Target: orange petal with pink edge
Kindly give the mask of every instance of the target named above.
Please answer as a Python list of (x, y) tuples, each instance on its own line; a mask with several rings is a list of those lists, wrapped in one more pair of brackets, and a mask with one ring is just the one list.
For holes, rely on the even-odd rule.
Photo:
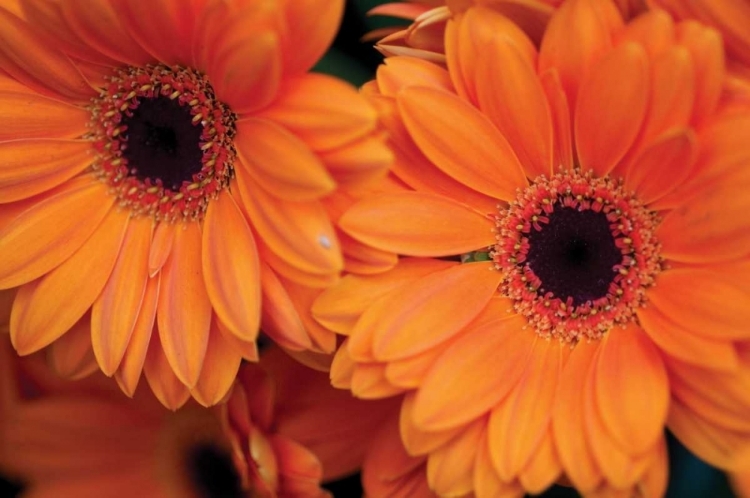
[(566, 171), (572, 169), (574, 164), (573, 159), (572, 126), (572, 116), (568, 104), (567, 98), (562, 88), (559, 75), (556, 69), (550, 69), (539, 76), (550, 110), (554, 132), (553, 149), (553, 167), (557, 169), (561, 168)]
[(247, 172), (264, 188), (273, 195), (282, 199), (293, 201), (306, 201), (318, 199), (333, 191), (336, 185), (319, 157), (310, 150), (306, 143), (290, 132), (272, 121), (254, 118), (237, 121), (237, 133), (235, 144)]
[(150, 278), (156, 275), (163, 266), (167, 259), (171, 251), (174, 238), (175, 226), (170, 223), (160, 223), (155, 226), (150, 252), (148, 265)]
[(515, 197), (517, 188), (525, 187), (527, 183), (522, 166), (506, 137), (478, 110), (455, 95), (441, 90), (418, 87), (407, 87), (398, 94), (397, 102), (403, 121), (411, 136), (422, 152), (440, 169), (455, 179), (477, 191), (498, 199), (509, 200)]
[(596, 488), (603, 479), (600, 472), (583, 435), (585, 425), (583, 411), (583, 389), (592, 368), (594, 358), (600, 344), (581, 341), (574, 348), (563, 370), (552, 411), (552, 429), (555, 443), (565, 474), (580, 491), (586, 493)]
[(438, 431), (424, 431), (415, 425), (412, 415), (415, 395), (415, 390), (404, 395), (399, 416), (399, 424), (401, 439), (407, 452), (413, 455), (422, 455), (430, 453), (438, 449), (446, 444), (459, 434), (464, 431), (465, 427), (460, 425), (450, 429)]
[(85, 314), (75, 325), (47, 348), (47, 361), (52, 370), (59, 376), (69, 380), (76, 380), (87, 376), (97, 370), (98, 366), (92, 349), (90, 321), (89, 315)]
[(709, 338), (727, 340), (749, 338), (750, 334), (747, 325), (750, 320), (750, 309), (745, 305), (750, 297), (749, 290), (734, 282), (732, 276), (705, 269), (675, 268), (662, 272), (657, 278), (658, 285), (647, 292), (648, 300), (667, 318), (679, 326), (697, 335)]
[(629, 454), (641, 454), (653, 447), (662, 435), (667, 415), (670, 397), (669, 384), (666, 371), (658, 350), (641, 328), (635, 325), (630, 325), (623, 329), (617, 328), (610, 331), (602, 340), (598, 358), (593, 370), (596, 405), (604, 425), (615, 441)]
[(524, 494), (524, 490), (517, 480), (509, 482), (502, 480), (495, 469), (491, 459), (489, 447), (489, 442), (486, 431), (479, 443), (474, 468), (474, 492), (477, 498), (516, 498)]
[(149, 385), (154, 394), (164, 406), (174, 411), (181, 407), (190, 397), (189, 390), (175, 374), (162, 348), (158, 333), (153, 333), (149, 345), (144, 365), (144, 374)]
[(529, 462), (519, 474), (519, 480), (527, 492), (534, 494), (540, 494), (555, 483), (559, 479), (562, 472), (562, 467), (553, 440), (550, 428), (543, 437), (541, 443), (534, 452)]
[(333, 225), (323, 207), (318, 201), (304, 202), (294, 202), (284, 201), (266, 193), (264, 189), (244, 175), (239, 175), (237, 184), (243, 204), (251, 224), (266, 246), (287, 264), (300, 271), (318, 275), (326, 275), (337, 274), (343, 267), (343, 258)]
[(656, 234), (663, 246), (662, 255), (666, 258), (678, 261), (694, 263), (705, 263), (730, 260), (746, 255), (750, 246), (750, 225), (746, 215), (750, 209), (750, 198), (746, 191), (746, 182), (739, 171), (736, 175), (728, 174), (709, 188), (704, 189), (697, 195), (685, 200), (677, 207), (666, 214), (656, 230)]
[(440, 66), (421, 59), (410, 57), (397, 56), (386, 58), (383, 64), (377, 68), (377, 84), (381, 94), (390, 97), (395, 97), (402, 88), (409, 86), (418, 86), (444, 90), (449, 92), (454, 89), (448, 71)]
[(201, 229), (197, 223), (189, 222), (181, 227), (176, 227), (172, 252), (162, 271), (161, 285), (157, 307), (157, 321), (160, 338), (164, 353), (175, 374), (182, 383), (191, 388), (195, 385), (199, 378), (207, 348), (212, 308), (205, 284), (201, 261)]
[[(495, 271), (491, 263), (480, 262), (456, 266), (444, 271), (431, 274), (388, 295), (384, 300), (385, 316), (375, 317), (371, 308), (365, 312), (355, 328), (353, 335), (363, 329), (374, 328), (373, 351), (375, 359), (385, 361), (405, 358), (432, 348), (453, 336), (479, 314), (496, 292), (502, 278), (500, 272)], [(473, 296), (469, 301), (463, 297), (468, 295)]]
[[(61, 192), (31, 207), (17, 217), (0, 231), (0, 252), (3, 256), (0, 260), (0, 288), (14, 287), (39, 277), (50, 271), (68, 258), (83, 244), (100, 224), (114, 203), (114, 197), (109, 195), (106, 185), (88, 176), (70, 182)], [(48, 249), (54, 247), (54, 252)]]
[(3, 203), (21, 200), (46, 191), (63, 183), (90, 166), (92, 162), (92, 150), (91, 143), (86, 141), (36, 139), (13, 140), (0, 143), (0, 194)]
[[(554, 68), (558, 73), (570, 107), (575, 110), (581, 83), (598, 59), (611, 48), (613, 35), (623, 23), (611, 2), (599, 2), (595, 0), (575, 0), (563, 4), (552, 17), (542, 40), (539, 56), (538, 69), (540, 74)], [(599, 9), (610, 11), (603, 15), (597, 11)], [(571, 30), (569, 26), (576, 26), (576, 30)]]
[(219, 403), (228, 393), (236, 377), (242, 358), (232, 343), (226, 340), (214, 321), (210, 329), (207, 348), (200, 376), (195, 386), (191, 391), (192, 396), (202, 405), (208, 407)]
[(342, 19), (345, 4), (344, 0), (332, 0), (322, 3), (316, 0), (297, 0), (292, 4), (288, 4), (285, 9), (287, 25), (291, 27), (285, 48), (284, 55), (285, 74), (299, 74), (307, 72), (322, 56), (332, 43)]
[(678, 128), (666, 133), (645, 149), (625, 173), (625, 188), (637, 192), (638, 198), (646, 203), (650, 203), (666, 195), (685, 180), (692, 169), (697, 156), (698, 144), (695, 133), (692, 129)]
[(698, 416), (693, 410), (688, 408), (678, 400), (673, 400), (670, 406), (668, 425), (671, 432), (695, 455), (699, 455), (701, 459), (713, 466), (721, 468), (731, 468), (736, 465), (739, 457), (746, 455), (746, 449), (750, 441), (750, 436), (745, 432), (732, 431), (713, 424)]
[(261, 262), (260, 273), (262, 296), (261, 319), (262, 330), (282, 347), (293, 350), (301, 350), (308, 349), (312, 346), (312, 342), (304, 327), (303, 323), (286, 289), (277, 275), (267, 264)]
[[(75, 138), (84, 135), (87, 131), (87, 125), (91, 118), (90, 114), (86, 109), (42, 96), (34, 93), (7, 91), (0, 91), (0, 118), (2, 122), (14, 124), (0, 131), (0, 141), (38, 138)], [(87, 144), (91, 147), (90, 142), (83, 142)]]
[(576, 146), (581, 167), (585, 170), (592, 170), (599, 176), (604, 176), (612, 170), (632, 145), (642, 125), (648, 102), (649, 73), (647, 56), (643, 48), (633, 43), (626, 43), (616, 48), (601, 59), (582, 82), (574, 118), (574, 129)]
[(353, 370), (351, 380), (351, 391), (356, 397), (364, 399), (376, 399), (389, 397), (404, 391), (404, 389), (393, 385), (389, 382), (385, 376), (385, 369), (386, 365), (381, 363), (358, 363)]
[(96, 358), (104, 374), (110, 376), (118, 369), (127, 348), (141, 309), (148, 279), (148, 257), (150, 248), (153, 222), (149, 217), (140, 217), (129, 221), (121, 248), (110, 277), (101, 293), (92, 306), (91, 329), (91, 341)]
[(88, 102), (97, 92), (89, 85), (75, 66), (66, 55), (46, 43), (28, 24), (2, 8), (0, 12), (0, 59), (3, 67), (12, 77), (43, 94), (66, 100), (70, 99), (80, 102)]
[(444, 445), (428, 454), (427, 477), (431, 489), (436, 493), (442, 496), (461, 496), (473, 492), (473, 481), (475, 458), (478, 445), (482, 442), (482, 437), (486, 429), (487, 421), (485, 417), (467, 426), (463, 432)]
[(282, 125), (304, 141), (315, 151), (333, 149), (365, 135), (375, 129), (377, 121), (377, 114), (374, 108), (349, 84), (327, 75), (310, 73), (287, 81), (283, 84), (278, 96), (272, 105), (257, 114), (258, 117), (263, 117)]
[(493, 231), (495, 224), (492, 219), (450, 198), (425, 192), (405, 192), (368, 196), (352, 206), (339, 220), (340, 228), (356, 239), (380, 249), (396, 253), (414, 256), (433, 257), (457, 255), (488, 247), (494, 244), (495, 238)]
[[(75, 34), (79, 38), (92, 49), (116, 61), (130, 65), (140, 66), (153, 62), (153, 58), (137, 44), (122, 25), (118, 10), (112, 3), (105, 1), (69, 0), (59, 3), (62, 16)], [(159, 28), (164, 29), (164, 25)]]
[(139, 312), (129, 343), (119, 367), (114, 376), (118, 384), (125, 394), (132, 398), (134, 394), (143, 370), (155, 322), (160, 280), (160, 275), (148, 280)]
[(685, 329), (666, 317), (656, 306), (648, 306), (636, 310), (639, 322), (643, 329), (659, 348), (669, 355), (691, 364), (711, 369), (731, 371), (738, 369), (739, 361), (735, 347), (731, 342), (702, 336)]
[(550, 176), (553, 171), (553, 124), (550, 107), (547, 102), (544, 90), (536, 73), (535, 61), (527, 57), (507, 38), (498, 36), (488, 41), (486, 49), (492, 55), (494, 61), (490, 64), (483, 64), (478, 67), (477, 99), (479, 106), (508, 141), (528, 177), (535, 178), (540, 175)]
[[(438, 358), (424, 380), (416, 396), (413, 418), (418, 426), (426, 430), (437, 430), (451, 428), (467, 422), (488, 411), (507, 395), (520, 379), (526, 365), (535, 339), (532, 332), (523, 330), (526, 320), (518, 315), (488, 323), (469, 331)], [(504, 351), (506, 355), (502, 362), (497, 362), (497, 351)]]
[[(507, 398), (500, 403), (493, 411), (489, 421), (488, 432), (492, 460), (502, 479), (510, 480), (517, 476), (525, 468), (540, 445), (543, 438), (547, 437), (552, 411), (554, 397), (561, 375), (563, 360), (562, 348), (569, 347), (565, 344), (555, 341), (546, 341), (539, 338), (526, 337), (525, 340), (534, 343), (520, 378)], [(521, 330), (516, 333), (522, 334), (534, 332)]]
[(679, 44), (686, 47), (690, 52), (695, 70), (695, 104), (692, 122), (697, 123), (714, 113), (719, 101), (726, 76), (726, 68), (722, 37), (718, 32), (695, 21), (689, 20), (678, 24), (676, 30), (677, 40)]
[(428, 274), (455, 266), (455, 263), (441, 260), (403, 258), (399, 260), (398, 264), (390, 271), (370, 276), (363, 276), (351, 274), (342, 278), (339, 284), (324, 291), (316, 300), (311, 308), (313, 316), (323, 325), (340, 334), (348, 335), (364, 311), (380, 297)]
[(15, 299), (11, 315), (10, 329), (12, 342), (19, 354), (24, 355), (34, 352), (51, 343), (71, 328), (91, 306), (104, 287), (114, 267), (128, 224), (129, 212), (113, 209), (108, 214), (101, 224), (86, 242), (69, 258), (53, 270), (38, 280), (23, 286)]
[(223, 323), (239, 338), (246, 341), (252, 341), (256, 339), (260, 322), (261, 302), (260, 268), (256, 245), (250, 228), (231, 194), (227, 192), (218, 196), (208, 207), (203, 225), (201, 254), (204, 280), (207, 292), (214, 310)]

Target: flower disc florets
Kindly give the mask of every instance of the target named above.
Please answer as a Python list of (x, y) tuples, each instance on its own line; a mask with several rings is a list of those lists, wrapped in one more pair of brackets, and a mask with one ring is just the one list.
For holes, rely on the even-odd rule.
[(598, 339), (616, 324), (623, 324), (635, 318), (635, 309), (645, 303), (645, 290), (654, 283), (654, 278), (661, 268), (660, 247), (653, 233), (659, 219), (632, 194), (625, 192), (621, 182), (574, 171), (538, 178), (506, 207), (502, 207), (496, 221), (498, 230), (497, 242), (491, 254), (497, 267), (504, 275), (501, 292), (514, 301), (515, 311), (525, 316), (540, 336), (573, 342), (583, 339)]
[(94, 171), (111, 186), (121, 205), (128, 207), (137, 215), (150, 215), (161, 221), (190, 220), (201, 219), (209, 201), (228, 185), (234, 175), (233, 165), (236, 155), (234, 144), (236, 115), (223, 103), (218, 101), (211, 86), (203, 74), (193, 69), (176, 66), (150, 65), (143, 67), (128, 67), (117, 71), (92, 105), (92, 136), (99, 156), (93, 165)]

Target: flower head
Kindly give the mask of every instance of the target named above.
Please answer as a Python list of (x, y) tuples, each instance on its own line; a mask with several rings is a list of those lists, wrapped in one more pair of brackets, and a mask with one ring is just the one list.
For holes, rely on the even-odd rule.
[[(748, 355), (750, 221), (747, 189), (750, 149), (744, 135), (750, 124), (749, 112), (722, 99), (727, 79), (721, 38), (711, 27), (676, 21), (663, 11), (652, 11), (625, 23), (613, 2), (571, 0), (562, 4), (549, 21), (539, 50), (521, 29), (489, 8), (472, 7), (448, 21), (445, 35), (447, 68), (415, 57), (389, 57), (366, 90), (379, 109), (396, 155), (393, 171), (405, 190), (364, 198), (341, 217), (341, 227), (357, 240), (407, 256), (392, 270), (376, 276), (348, 276), (318, 299), (312, 309), (322, 324), (349, 336), (333, 361), (332, 380), (362, 397), (381, 398), (405, 392), (399, 430), (409, 455), (426, 456), (428, 484), (440, 496), (538, 493), (563, 475), (585, 494), (616, 490), (658, 497), (666, 485), (666, 450), (662, 433), (667, 426), (696, 454), (716, 465), (732, 469), (750, 436), (743, 415), (750, 406), (743, 384), (750, 373)], [(460, 454), (462, 465), (444, 463)]]
[[(90, 330), (90, 346), (99, 368), (132, 395), (143, 369), (163, 402), (174, 408), (191, 395), (207, 406), (225, 396), (243, 359), (257, 360), (255, 341), (261, 323), (271, 337), (293, 350), (329, 353), (336, 347), (333, 333), (310, 329), (311, 318), (300, 318), (310, 289), (330, 286), (351, 263), (367, 266), (380, 252), (368, 259), (355, 253), (363, 245), (341, 242), (337, 224), (339, 207), (358, 188), (383, 175), (391, 157), (376, 129), (376, 113), (354, 89), (328, 76), (307, 73), (333, 39), (344, 2), (288, 1), (96, 1), (23, 0), (23, 18), (0, 9), (2, 88), (0, 108), (15, 125), (0, 133), (0, 203), (0, 289), (19, 288), (11, 310), (10, 331), (14, 347), (23, 356), (60, 341), (73, 329)], [(87, 341), (79, 340), (76, 354), (83, 358)]]

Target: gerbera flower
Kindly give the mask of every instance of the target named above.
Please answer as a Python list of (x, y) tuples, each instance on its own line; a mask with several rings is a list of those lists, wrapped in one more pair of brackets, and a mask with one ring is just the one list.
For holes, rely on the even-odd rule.
[[(275, 402), (275, 380), (256, 365), (248, 365), (241, 376), (242, 382), (222, 410), (207, 410), (192, 404), (175, 412), (167, 411), (148, 390), (140, 392), (131, 400), (122, 397), (110, 381), (99, 373), (77, 382), (64, 381), (52, 373), (38, 355), (13, 361), (9, 354), (3, 368), (2, 386), (12, 388), (0, 390), (0, 471), (23, 482), (30, 497), (76, 496), (212, 497), (320, 497), (328, 494), (319, 487), (323, 473), (321, 463), (313, 453), (293, 438), (281, 432), (277, 417), (287, 420), (299, 420), (302, 414), (286, 413), (287, 409)], [(285, 367), (304, 369), (291, 359), (276, 358), (279, 362), (274, 371), (283, 374)], [(0, 357), (10, 350), (7, 338), (1, 338)], [(346, 461), (351, 457), (340, 452), (333, 460)], [(12, 391), (13, 402), (6, 402), (5, 391)], [(228, 412), (234, 425), (227, 432)], [(245, 438), (240, 443), (238, 433)]]
[[(305, 289), (324, 287), (335, 281), (361, 244), (341, 242), (335, 221), (338, 198), (382, 175), (391, 158), (376, 130), (376, 112), (350, 86), (325, 75), (307, 73), (335, 36), (344, 1), (188, 1), (89, 1), (23, 0), (24, 19), (0, 9), (0, 90), (0, 109), (9, 125), (0, 137), (0, 203), (0, 289), (19, 287), (9, 325), (15, 349), (24, 356), (62, 339), (73, 327), (89, 328), (94, 355), (103, 373), (115, 376), (125, 392), (132, 395), (144, 366), (153, 388), (175, 401), (191, 394), (204, 405), (217, 403), (228, 391), (242, 358), (258, 359), (254, 342), (261, 322), (272, 339), (290, 321), (298, 333), (277, 338), (288, 348), (330, 353), (336, 346), (332, 332), (307, 330), (295, 307), (304, 307)], [(379, 250), (354, 257), (360, 265)]]
[[(750, 113), (744, 108), (719, 106), (726, 71), (720, 35), (709, 27), (675, 21), (663, 11), (652, 11), (625, 24), (613, 2), (572, 0), (561, 5), (548, 24), (539, 52), (521, 29), (488, 8), (472, 8), (448, 22), (446, 34), (447, 69), (417, 58), (390, 57), (367, 88), (391, 133), (396, 159), (393, 172), (411, 191), (364, 198), (341, 218), (341, 226), (357, 240), (408, 256), (389, 272), (370, 277), (350, 276), (321, 296), (312, 310), (324, 325), (349, 336), (332, 365), (332, 380), (363, 397), (379, 398), (405, 392), (399, 431), (410, 455), (426, 455), (429, 486), (439, 495), (454, 496), (474, 492), (480, 497), (541, 491), (563, 475), (585, 495), (612, 490), (658, 497), (666, 486), (665, 426), (698, 455), (716, 466), (732, 469), (742, 448), (750, 444), (748, 377), (750, 234), (748, 183)], [(446, 465), (459, 454), (463, 465)]]
[[(376, 46), (385, 56), (406, 55), (441, 63), (445, 63), (444, 34), (447, 20), (453, 15), (463, 12), (471, 6), (481, 6), (489, 8), (507, 17), (516, 24), (538, 45), (554, 10), (561, 4), (562, 0), (417, 0), (404, 2), (382, 4), (370, 10), (369, 15), (384, 15), (408, 20), (412, 22), (406, 29), (392, 28), (384, 28), (368, 34), (367, 39), (381, 39)], [(644, 0), (614, 0), (626, 20), (645, 9)]]

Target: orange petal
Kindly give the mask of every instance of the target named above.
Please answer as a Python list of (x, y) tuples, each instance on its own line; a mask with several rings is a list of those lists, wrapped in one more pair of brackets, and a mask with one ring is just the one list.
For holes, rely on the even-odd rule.
[(447, 443), (429, 454), (427, 466), (427, 476), (430, 487), (434, 492), (442, 496), (461, 496), (469, 493), (473, 490), (474, 458), (486, 427), (487, 423), (486, 418), (478, 420), (470, 425), (459, 435)]
[(384, 177), (393, 161), (393, 153), (384, 140), (384, 133), (364, 136), (356, 141), (328, 151), (320, 152), (319, 156), (334, 181), (344, 186), (356, 186), (370, 184)]
[(119, 367), (115, 374), (115, 379), (124, 393), (131, 398), (134, 394), (143, 370), (155, 321), (159, 289), (160, 275), (148, 280), (139, 312), (129, 343)]
[[(79, 180), (70, 181), (67, 187), (58, 194), (42, 201), (21, 214), (0, 231), (0, 288), (14, 287), (38, 277), (50, 271), (73, 254), (94, 231), (101, 222), (114, 203), (114, 197), (109, 195), (105, 185), (90, 177), (83, 177)], [(54, 247), (54, 252), (48, 249)]]
[(150, 252), (148, 265), (150, 277), (154, 277), (162, 267), (168, 258), (171, 251), (174, 238), (175, 228), (173, 224), (169, 223), (160, 223), (155, 226)]
[(477, 191), (498, 199), (509, 200), (515, 197), (517, 188), (525, 187), (527, 183), (522, 166), (508, 141), (488, 119), (471, 105), (452, 94), (445, 91), (419, 87), (407, 87), (400, 92), (397, 100), (403, 121), (412, 137), (423, 153), (440, 169), (455, 179)]
[(637, 192), (638, 198), (646, 203), (651, 203), (667, 194), (687, 178), (696, 159), (698, 146), (696, 135), (691, 129), (682, 129), (678, 128), (664, 134), (654, 143), (647, 147), (631, 166), (627, 170), (625, 176), (625, 186), (630, 190)]
[(287, 25), (291, 27), (284, 55), (285, 71), (289, 74), (298, 74), (307, 72), (322, 56), (332, 42), (342, 19), (345, 1), (341, 0), (333, 0), (323, 3), (316, 0), (298, 0), (287, 5), (285, 10)]
[(149, 344), (148, 351), (144, 365), (144, 372), (149, 385), (155, 395), (163, 405), (172, 410), (177, 410), (189, 399), (190, 395), (188, 388), (184, 384), (175, 374), (162, 348), (158, 333), (153, 333)]
[(97, 370), (98, 365), (92, 349), (91, 338), (91, 329), (89, 325), (90, 316), (84, 315), (74, 326), (48, 347), (47, 352), (47, 359), (50, 366), (57, 375), (69, 380), (75, 380), (83, 378)]
[(535, 494), (540, 494), (555, 483), (560, 477), (562, 471), (562, 467), (554, 445), (551, 430), (545, 434), (540, 445), (535, 451), (530, 461), (519, 475), (519, 479), (525, 490), (530, 493)]
[[(490, 322), (467, 333), (439, 358), (428, 373), (417, 394), (413, 417), (418, 426), (426, 430), (438, 430), (453, 427), (467, 422), (488, 411), (508, 394), (520, 379), (534, 343), (533, 332), (522, 330), (526, 323), (522, 317), (514, 316), (507, 319)], [(504, 351), (506, 355), (502, 362), (497, 362), (497, 351)]]
[(335, 352), (337, 344), (336, 338), (336, 334), (319, 324), (312, 316), (310, 310), (313, 303), (322, 290), (291, 282), (282, 278), (281, 281), (289, 296), (305, 329), (307, 334), (312, 339), (312, 344), (310, 349), (318, 353), (327, 354), (331, 354)]
[(87, 102), (96, 95), (95, 91), (84, 79), (81, 74), (68, 57), (54, 48), (47, 45), (33, 30), (28, 24), (2, 8), (0, 14), (0, 59), (3, 63), (3, 69), (16, 79), (41, 93), (66, 100), (70, 99), (80, 102)]
[(124, 28), (117, 8), (111, 3), (106, 1), (71, 0), (59, 3), (62, 16), (75, 34), (79, 38), (92, 49), (116, 61), (130, 65), (141, 66), (152, 62), (152, 57), (140, 47)]
[(75, 138), (84, 135), (87, 131), (87, 125), (91, 118), (90, 114), (86, 109), (55, 100), (33, 93), (23, 93), (3, 90), (0, 94), (0, 118), (4, 122), (14, 124), (0, 131), (0, 141), (36, 138)]
[(562, 88), (559, 75), (555, 69), (550, 69), (539, 76), (542, 85), (549, 105), (551, 114), (554, 131), (553, 152), (553, 166), (565, 170), (569, 170), (573, 168), (573, 154), (571, 114), (566, 96)]
[[(674, 22), (671, 16), (664, 11), (659, 9), (654, 9), (636, 17), (626, 24), (622, 30), (616, 33), (615, 38), (616, 45), (629, 42), (634, 42), (643, 46), (646, 50), (651, 60), (665, 51), (674, 46), (675, 38)], [(630, 0), (623, 0), (627, 2)]]
[(280, 124), (302, 139), (315, 151), (333, 149), (365, 135), (375, 129), (377, 120), (375, 109), (350, 85), (342, 81), (326, 75), (312, 73), (291, 79), (284, 83), (274, 103), (257, 115)]
[(457, 255), (492, 246), (496, 238), (493, 232), (495, 225), (493, 220), (452, 199), (438, 195), (424, 192), (404, 192), (369, 196), (355, 204), (339, 219), (339, 226), (347, 233), (356, 239), (380, 249), (396, 253), (415, 256), (434, 257)]
[(438, 65), (417, 58), (396, 56), (386, 58), (383, 64), (377, 68), (377, 83), (381, 94), (394, 98), (400, 90), (407, 86), (418, 86), (445, 90), (449, 92), (453, 90), (450, 75), (446, 69)]
[(633, 325), (622, 329), (616, 328), (610, 331), (602, 341), (598, 359), (593, 370), (596, 402), (602, 421), (614, 440), (630, 454), (640, 454), (653, 447), (662, 435), (668, 411), (670, 390), (666, 371), (658, 350), (638, 326)]
[(750, 309), (746, 306), (749, 290), (734, 282), (732, 276), (709, 270), (683, 268), (664, 271), (657, 278), (657, 286), (649, 290), (647, 299), (667, 318), (679, 326), (697, 335), (714, 339), (738, 339), (750, 337), (747, 325), (750, 320)]
[(211, 304), (206, 289), (201, 262), (201, 232), (198, 223), (188, 222), (182, 227), (176, 227), (172, 252), (163, 269), (157, 308), (157, 320), (160, 338), (164, 353), (175, 374), (183, 384), (189, 387), (195, 386), (202, 368), (208, 341), (211, 316)]
[(429, 350), (410, 357), (388, 362), (386, 368), (385, 374), (387, 379), (393, 384), (400, 387), (416, 389), (420, 386), (432, 366), (445, 349), (451, 346), (456, 340), (460, 340), (461, 333), (460, 334)]
[(377, 399), (389, 397), (401, 393), (405, 389), (392, 385), (385, 376), (385, 364), (377, 363), (358, 363), (354, 368), (351, 379), (351, 391), (356, 397), (364, 399)]
[(217, 97), (228, 104), (235, 113), (246, 113), (253, 112), (266, 106), (274, 100), (278, 93), (282, 72), (281, 58), (282, 54), (278, 33), (271, 29), (258, 28), (255, 19), (242, 15), (226, 26), (221, 36), (221, 41), (214, 46), (215, 51), (209, 61), (207, 73), (216, 91)]
[(366, 275), (382, 273), (391, 269), (398, 263), (398, 255), (392, 252), (380, 250), (368, 245), (362, 243), (340, 230), (337, 230), (337, 235), (342, 248), (342, 253), (344, 257), (344, 272), (354, 274)]
[[(613, 34), (622, 24), (622, 19), (614, 19), (619, 16), (611, 2), (599, 2), (595, 0), (576, 0), (564, 3), (555, 13), (549, 23), (541, 44), (539, 56), (538, 70), (540, 74), (554, 68), (558, 73), (570, 107), (575, 110), (582, 79), (586, 77), (597, 60), (611, 48)], [(607, 16), (602, 15), (596, 9), (615, 11)], [(569, 26), (576, 26), (576, 30), (571, 30)]]
[(685, 362), (699, 366), (716, 370), (736, 370), (740, 364), (733, 343), (728, 341), (709, 338), (696, 334), (679, 326), (669, 319), (653, 305), (637, 309), (639, 322), (643, 329), (655, 343), (666, 353)]
[(263, 242), (280, 258), (293, 267), (301, 271), (318, 275), (337, 274), (343, 267), (343, 259), (332, 223), (321, 204), (317, 201), (307, 202), (293, 202), (283, 201), (270, 195), (244, 175), (239, 175), (237, 185), (245, 208), (252, 226), (258, 233)]
[(584, 437), (583, 390), (599, 346), (599, 343), (587, 343), (582, 341), (577, 344), (563, 370), (557, 392), (552, 414), (552, 428), (556, 447), (566, 475), (580, 491), (586, 493), (596, 488), (601, 481), (602, 477)]
[(0, 143), (0, 193), (3, 203), (21, 200), (46, 191), (61, 184), (87, 168), (92, 162), (91, 143), (87, 141), (32, 139), (28, 140), (13, 140)]
[(285, 348), (293, 350), (304, 350), (312, 347), (312, 341), (306, 330), (297, 310), (281, 280), (267, 264), (261, 264), (260, 276), (262, 293), (261, 322), (262, 328), (276, 343)]
[(543, 174), (549, 176), (553, 170), (553, 127), (551, 112), (544, 91), (535, 70), (535, 61), (528, 58), (508, 39), (499, 36), (490, 40), (484, 49), (493, 54), (493, 63), (480, 65), (478, 69), (477, 96), (479, 106), (497, 127), (510, 144), (527, 175), (532, 179)]
[(364, 311), (380, 297), (413, 281), (429, 274), (456, 265), (453, 263), (440, 260), (403, 258), (392, 270), (380, 274), (369, 276), (363, 276), (351, 274), (344, 277), (337, 285), (325, 290), (316, 300), (311, 309), (314, 317), (325, 326), (338, 333), (348, 335)]
[(129, 213), (118, 209), (110, 211), (101, 224), (74, 254), (56, 268), (40, 279), (22, 287), (14, 302), (10, 323), (11, 339), (19, 354), (24, 355), (34, 352), (49, 344), (70, 329), (84, 314), (91, 306), (104, 287), (114, 267), (127, 228)]
[[(518, 475), (529, 462), (541, 443), (543, 438), (547, 437), (552, 411), (553, 402), (563, 365), (562, 348), (569, 347), (565, 344), (554, 341), (547, 341), (537, 338), (525, 337), (526, 341), (534, 342), (521, 377), (509, 395), (492, 413), (488, 428), (491, 457), (502, 479), (511, 479)], [(515, 333), (533, 334), (533, 332), (521, 330)]]
[(413, 411), (415, 392), (412, 391), (404, 396), (399, 415), (399, 424), (401, 439), (407, 452), (413, 455), (422, 455), (431, 453), (445, 445), (465, 430), (465, 426), (461, 425), (446, 430), (438, 431), (425, 431), (416, 426), (413, 420)]
[(215, 313), (226, 327), (239, 338), (246, 341), (252, 341), (256, 339), (260, 322), (261, 293), (259, 260), (253, 235), (242, 213), (229, 193), (225, 193), (209, 204), (203, 226), (201, 257), (206, 289)]
[(484, 436), (479, 443), (474, 468), (474, 491), (477, 498), (514, 498), (524, 495), (524, 490), (516, 480), (509, 482), (503, 481), (497, 473), (491, 460), (489, 445), (489, 441), (485, 432)]
[(152, 220), (148, 218), (135, 218), (129, 222), (121, 249), (111, 275), (102, 292), (93, 304), (91, 322), (91, 337), (94, 353), (103, 372), (109, 376), (113, 375), (123, 358), (139, 315), (147, 284), (148, 276), (147, 262), (152, 234)]
[(274, 196), (291, 201), (306, 201), (318, 199), (333, 191), (336, 185), (319, 157), (311, 151), (305, 142), (274, 122), (255, 118), (238, 120), (235, 143), (246, 171), (265, 189)]
[(692, 20), (679, 23), (676, 30), (677, 41), (688, 49), (692, 57), (696, 80), (695, 93), (695, 106), (693, 110), (693, 122), (697, 123), (714, 113), (719, 101), (726, 76), (725, 58), (722, 37), (717, 31)]
[(750, 197), (746, 193), (747, 180), (738, 175), (726, 175), (719, 183), (702, 190), (698, 195), (684, 201), (675, 209), (666, 214), (656, 230), (656, 234), (663, 246), (662, 255), (667, 258), (679, 261), (704, 263), (734, 259), (747, 254), (750, 246), (750, 232), (746, 215), (750, 209)]
[(352, 359), (347, 347), (348, 339), (345, 339), (335, 354), (330, 369), (330, 375), (331, 385), (336, 388), (350, 390), (354, 371), (358, 364)]
[[(386, 313), (374, 313), (375, 308), (370, 308), (365, 312), (352, 333), (353, 337), (362, 329), (374, 328), (373, 352), (376, 359), (385, 361), (408, 357), (432, 348), (457, 333), (482, 311), (496, 291), (503, 276), (494, 269), (490, 263), (471, 263), (453, 267), (447, 270), (431, 274), (388, 295), (381, 304)], [(469, 294), (472, 298), (468, 300), (463, 298)]]
[(599, 176), (603, 176), (610, 172), (629, 149), (641, 128), (648, 101), (648, 63), (645, 51), (642, 47), (633, 43), (627, 43), (617, 47), (601, 59), (582, 82), (578, 101), (575, 109), (574, 128), (576, 146), (581, 167), (585, 170), (591, 169)]
[(199, 379), (191, 393), (200, 404), (207, 407), (217, 404), (227, 395), (236, 377), (242, 359), (232, 343), (226, 340), (214, 322), (211, 327), (203, 366)]

